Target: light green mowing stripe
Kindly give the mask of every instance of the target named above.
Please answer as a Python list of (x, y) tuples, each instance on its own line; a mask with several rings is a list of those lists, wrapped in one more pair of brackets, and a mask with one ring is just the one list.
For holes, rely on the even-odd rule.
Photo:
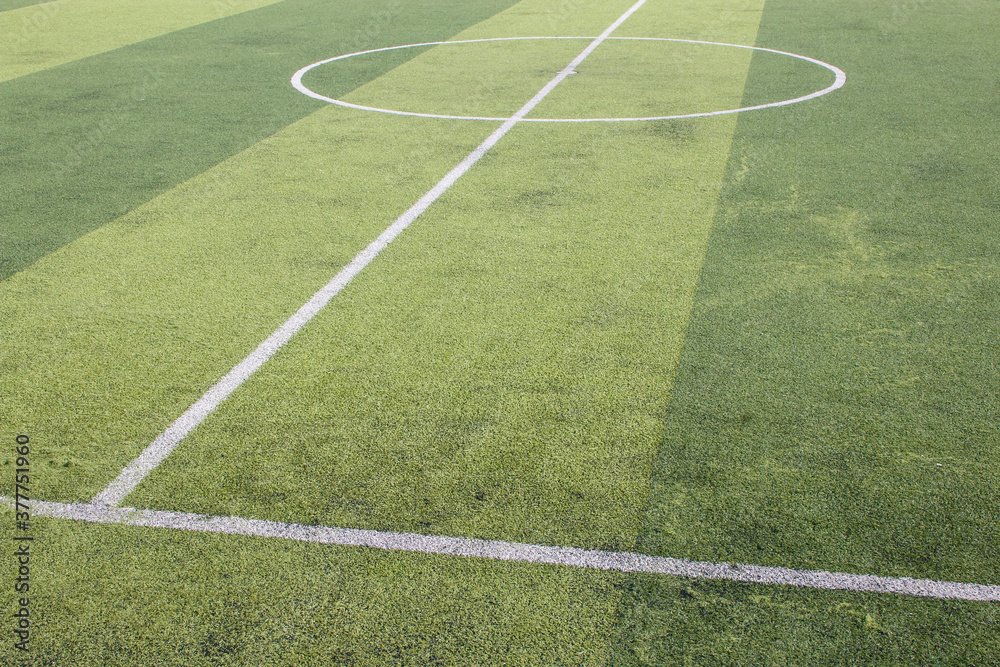
[[(763, 4), (756, 0), (657, 0), (632, 17), (615, 32), (616, 37), (666, 37), (682, 39), (697, 39), (753, 45)], [(491, 20), (480, 23), (461, 33), (456, 39), (471, 39), (504, 36), (585, 36), (604, 20), (608, 23), (615, 20), (620, 2), (597, 3), (590, 0), (566, 0), (547, 2), (533, 0), (516, 4)]]
[(98, 491), (165, 426), (306, 300), (429, 186), (481, 140), (481, 128), (465, 124), (441, 138), (412, 123), (362, 116), (344, 119), (326, 109), (286, 128), (274, 136), (40, 260), (2, 283), (0, 318), (5, 343), (0, 352), (1, 423), (38, 438), (49, 469), (32, 471), (39, 497), (85, 500)]
[[(365, 269), (387, 246), (470, 169), (526, 115), (563, 80), (625, 20), (647, 1), (639, 0), (595, 39), (561, 71), (514, 114), (475, 148), (363, 250), (338, 274), (313, 295), (311, 299), (176, 420), (100, 494), (93, 499), (94, 504), (116, 506), (195, 428), (315, 316), (359, 273)], [(308, 70), (303, 68), (293, 76), (292, 83), (297, 86), (300, 74)]]
[[(31, 569), (31, 632), (27, 655), (15, 649), (11, 629), (0, 646), (0, 665), (31, 665), (145, 667), (193, 667), (223, 665), (266, 667), (348, 665), (379, 667), (387, 665), (561, 665), (576, 667), (602, 665), (614, 610), (614, 590), (624, 575), (599, 571), (289, 542), (284, 540), (93, 524), (40, 517), (34, 521)], [(10, 521), (2, 522), (0, 538), (13, 545)]]
[[(651, 455), (662, 429), (662, 411), (681, 344), (734, 125), (721, 117), (708, 122), (589, 126), (517, 127), (282, 351), (211, 417), (126, 501), (128, 505), (302, 522), (620, 550), (631, 547), (644, 499)], [(349, 99), (383, 105), (421, 103), (414, 81), (429, 81), (428, 95), (447, 102), (439, 82), (472, 81), (469, 71), (479, 72), (489, 95), (476, 88), (465, 97), (497, 111), (525, 98), (519, 78), (494, 73), (523, 58), (528, 45), (538, 57), (524, 75), (548, 79), (566, 64), (580, 45), (547, 41), (439, 46), (356, 91)], [(739, 102), (749, 59), (747, 52), (730, 48), (721, 59), (732, 79), (710, 79), (719, 109)], [(447, 135), (472, 123), (383, 117), (387, 127), (400, 123)], [(597, 67), (626, 53), (640, 70), (645, 62), (632, 46), (606, 43), (592, 55)], [(650, 106), (667, 105), (677, 90), (651, 87), (641, 91)], [(753, 43), (755, 27), (735, 21), (722, 38)], [(652, 3), (649, 13), (670, 12), (678, 23), (690, 15), (673, 3)], [(596, 34), (603, 27), (574, 25), (574, 32)], [(331, 117), (352, 118), (361, 112), (332, 109)], [(704, 75), (719, 70), (720, 59), (709, 59)], [(499, 16), (496, 34), (515, 31)], [(570, 104), (559, 87), (550, 97)], [(212, 493), (192, 495), (191, 488), (212, 488)], [(471, 34), (490, 34), (481, 23)]]
[(0, 35), (5, 36), (0, 43), (0, 81), (4, 81), (195, 25), (275, 3), (280, 0), (162, 0), (154, 3), (147, 0), (57, 0), (0, 13)]

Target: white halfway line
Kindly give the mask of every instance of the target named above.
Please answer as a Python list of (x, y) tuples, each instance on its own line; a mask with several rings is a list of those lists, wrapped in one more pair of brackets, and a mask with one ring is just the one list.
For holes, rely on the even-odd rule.
[[(383, 550), (412, 552), (593, 569), (646, 573), (698, 579), (723, 579), (752, 584), (785, 585), (816, 589), (898, 594), (921, 597), (989, 602), (1000, 602), (1000, 586), (869, 575), (862, 575), (824, 571), (697, 561), (639, 554), (507, 542), (501, 541), (306, 525), (252, 519), (82, 504), (28, 501), (35, 515), (89, 522), (283, 539), (314, 543), (365, 547)], [(0, 502), (13, 506), (13, 499), (0, 496)]]
[(506, 134), (541, 101), (647, 0), (639, 0), (584, 49), (566, 68), (561, 71), (518, 111), (506, 121), (376, 239), (356, 256), (348, 265), (252, 352), (234, 367), (164, 431), (103, 490), (92, 499), (92, 503), (114, 507), (119, 505), (180, 443), (196, 427), (284, 345), (389, 244), (492, 148)]

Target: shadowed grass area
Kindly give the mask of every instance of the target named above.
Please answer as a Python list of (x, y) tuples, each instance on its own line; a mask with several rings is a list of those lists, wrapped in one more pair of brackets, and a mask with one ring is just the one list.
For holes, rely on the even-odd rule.
[[(849, 74), (845, 89), (807, 105), (742, 115), (669, 409), (640, 549), (678, 557), (997, 584), (1000, 580), (998, 445), (1000, 441), (1000, 258), (996, 246), (1000, 217), (993, 195), (1000, 187), (992, 162), (1000, 147), (991, 129), (999, 119), (993, 97), (997, 59), (993, 44), (1000, 22), (996, 3), (924, 4), (909, 11), (861, 3), (834, 6), (768, 0), (757, 44), (809, 55), (836, 64)], [(819, 610), (775, 614), (772, 602), (740, 603), (738, 587), (715, 585), (704, 625), (673, 625), (670, 599), (682, 602), (669, 582), (652, 581), (628, 594), (622, 614), (621, 664), (713, 664), (769, 664), (970, 664), (1000, 653), (1000, 638), (990, 605), (841, 596), (876, 620)], [(755, 57), (748, 82), (747, 100), (772, 86), (769, 63)], [(782, 597), (833, 600), (839, 596), (773, 592)], [(676, 631), (686, 638), (666, 654)]]
[[(292, 90), (288, 80), (296, 69), (321, 58), (361, 49), (446, 38), (510, 4), (510, 0), (484, 0), (472, 3), (447, 1), (431, 5), (413, 0), (384, 0), (362, 3), (334, 3), (288, 0), (268, 7), (183, 30), (0, 84), (0, 153), (5, 168), (0, 172), (0, 278), (6, 277), (56, 249), (257, 142), (323, 105)], [(344, 94), (420, 52), (409, 49), (343, 65), (329, 85), (334, 94)]]
[(884, 665), (991, 664), (996, 654), (996, 625), (1000, 618), (1000, 608), (995, 604), (934, 600), (902, 596), (820, 591), (787, 587), (759, 586), (721, 581), (691, 581), (642, 575), (614, 582), (629, 603), (622, 613), (616, 641), (621, 643), (605, 664), (623, 667), (641, 665), (674, 666), (699, 665), (725, 667), (736, 665)]
[(23, 7), (45, 3), (51, 0), (0, 0), (0, 11), (6, 11)]
[(6, 37), (0, 44), (0, 81), (5, 81), (132, 44), (167, 33), (275, 3), (280, 0), (218, 0), (214, 2), (200, 2), (196, 0), (162, 0), (154, 4), (140, 0), (55, 0), (36, 7), (0, 14), (0, 32)]

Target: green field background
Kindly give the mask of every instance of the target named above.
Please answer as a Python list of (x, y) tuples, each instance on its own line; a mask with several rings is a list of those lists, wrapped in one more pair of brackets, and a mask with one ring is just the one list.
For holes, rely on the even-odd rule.
[[(807, 54), (848, 72), (844, 89), (805, 104), (713, 119), (599, 126), (519, 126), (125, 500), (128, 506), (631, 551), (683, 558), (997, 584), (1000, 346), (997, 178), (997, 2), (943, 3), (651, 0), (615, 34), (729, 41)], [(234, 3), (191, 9), (203, 18), (130, 42), (124, 29), (112, 49), (0, 82), (0, 311), (3, 438), (32, 434), (34, 494), (49, 501), (86, 501), (200, 395), (485, 137), (497, 125), (381, 116), (325, 106), (294, 91), (287, 80), (300, 66), (338, 53), (460, 36), (596, 35), (631, 3), (386, 0), (374, 3), (284, 1), (237, 13)], [(991, 664), (1000, 656), (997, 605), (677, 579), (36, 518), (31, 654), (0, 644), (0, 663), (13, 665), (488, 664), (643, 665)], [(828, 85), (829, 72), (760, 52), (700, 52), (608, 41), (532, 115), (618, 114), (770, 102)], [(347, 61), (306, 78), (322, 93), (369, 104), (509, 114), (580, 51), (586, 41), (467, 47), (459, 76), (445, 77), (453, 48), (402, 50)], [(0, 473), (10, 479), (14, 457), (0, 452)], [(0, 2), (6, 14), (44, 9)]]

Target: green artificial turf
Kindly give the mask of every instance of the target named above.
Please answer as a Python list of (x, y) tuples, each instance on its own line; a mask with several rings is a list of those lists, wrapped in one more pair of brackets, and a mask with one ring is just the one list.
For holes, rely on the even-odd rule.
[(724, 667), (743, 665), (776, 667), (786, 665), (991, 665), (997, 656), (997, 623), (1000, 619), (997, 604), (839, 591), (821, 591), (780, 586), (758, 586), (725, 581), (695, 581), (640, 575), (615, 582), (625, 601), (606, 664), (614, 667), (699, 665)]
[[(996, 56), (992, 47), (1000, 22), (995, 3), (968, 3), (959, 10), (931, 4), (909, 12), (859, 2), (845, 7), (768, 0), (757, 44), (809, 55), (837, 64), (849, 74), (846, 88), (815, 103), (741, 116), (666, 420), (639, 548), (644, 552), (689, 558), (997, 584), (1000, 580), (1000, 535), (997, 530), (1000, 357), (998, 320), (997, 173), (989, 166), (999, 148), (993, 128)], [(792, 605), (776, 617), (772, 602), (747, 605), (743, 586), (714, 585), (699, 614), (705, 623), (676, 630), (671, 600), (682, 600), (673, 581), (652, 579), (627, 594), (622, 613), (621, 664), (983, 664), (1000, 654), (993, 605), (815, 593), (768, 592)], [(754, 57), (745, 101), (756, 101), (773, 83), (769, 60)], [(881, 632), (868, 632), (866, 616), (836, 611), (834, 598), (874, 616)], [(795, 598), (823, 600), (806, 613)], [(691, 638), (674, 644), (676, 632)]]
[[(634, 551), (674, 557), (997, 584), (998, 305), (995, 34), (1000, 33), (995, 2), (973, 0), (960, 6), (736, 0), (651, 0), (615, 33), (755, 44), (820, 58), (848, 72), (846, 88), (803, 105), (707, 119), (607, 125), (519, 125), (205, 422), (124, 501), (129, 506), (329, 525)], [(1, 83), (3, 279), (0, 284), (1, 477), (13, 479), (15, 432), (32, 436), (31, 497), (85, 503), (204, 392), (498, 126), (494, 123), (404, 118), (324, 106), (289, 87), (291, 72), (323, 57), (377, 46), (453, 38), (598, 34), (632, 3), (591, 1), (325, 3), (289, 0)], [(32, 523), (32, 653), (0, 643), (0, 663), (33, 665), (990, 664), (1000, 652), (996, 604), (691, 580), (37, 518)], [(831, 72), (781, 56), (723, 47), (608, 41), (533, 112), (534, 117), (699, 111), (775, 101), (827, 86)], [(459, 113), (510, 113), (584, 47), (568, 39), (393, 51), (322, 66), (305, 79), (322, 93), (378, 106)], [(0, 538), (13, 545), (9, 513)]]
[[(0, 83), (0, 139), (4, 168), (0, 173), (0, 278), (5, 278), (47, 254), (266, 137), (323, 105), (292, 90), (288, 80), (298, 68), (325, 57), (372, 47), (443, 39), (510, 4), (508, 0), (426, 5), (418, 2), (328, 3), (288, 0), (268, 7), (185, 29), (41, 72)], [(360, 62), (345, 62), (329, 85), (329, 92), (342, 95), (415, 55), (419, 51), (394, 51)]]
[(197, 0), (162, 0), (154, 4), (141, 0), (58, 0), (35, 7), (0, 14), (0, 32), (6, 37), (0, 44), (0, 81), (4, 81), (108, 51), (174, 31), (275, 3), (280, 0), (221, 0), (214, 2), (201, 2)]
[(41, 4), (49, 2), (51, 0), (0, 0), (0, 11), (6, 11), (28, 6)]
[[(3, 421), (37, 439), (40, 454), (52, 468), (37, 472), (36, 490), (49, 499), (85, 500), (101, 489), (161, 431), (277, 327), (429, 187), (479, 141), (475, 126), (460, 126), (445, 140), (428, 133), (414, 133), (412, 123), (381, 124), (373, 138), (369, 116), (339, 121), (333, 109), (324, 109), (82, 238), (5, 281), (0, 301), (4, 331)], [(410, 162), (412, 167), (400, 174), (396, 169)]]
[[(723, 116), (693, 129), (673, 125), (523, 125), (515, 129), (322, 312), (304, 331), (197, 430), (127, 501), (128, 505), (306, 523), (470, 536), (616, 550), (631, 549), (646, 489), (651, 452), (662, 430), (661, 414), (680, 345), (735, 121)], [(429, 81), (428, 94), (435, 100), (442, 57), (454, 56), (455, 80), (472, 70), (497, 107), (510, 113), (535, 93), (516, 79), (498, 90), (492, 70), (507, 71), (524, 59), (525, 44), (507, 43), (436, 48), (350, 95), (349, 100), (413, 99), (418, 81)], [(495, 125), (375, 116), (369, 128), (413, 128), (414, 137), (462, 131), (484, 138)], [(749, 52), (729, 49), (729, 79), (711, 81), (703, 95), (724, 109), (741, 99)], [(544, 71), (536, 91), (586, 45), (542, 40), (528, 72)], [(564, 106), (583, 95), (569, 86), (552, 94)], [(675, 91), (652, 89), (644, 94), (651, 104)], [(506, 35), (508, 17), (503, 13), (489, 22)], [(358, 113), (333, 109), (329, 115), (353, 119)], [(739, 22), (732, 37), (753, 38)], [(585, 32), (601, 32), (597, 19)]]
[[(30, 580), (31, 637), (27, 653), (13, 649), (8, 620), (0, 650), (0, 665), (76, 667), (142, 665), (197, 667), (205, 665), (275, 666), (384, 665), (601, 665), (604, 661), (618, 590), (614, 573), (302, 543), (270, 538), (254, 538), (35, 519)], [(1, 535), (11, 544), (5, 521)]]

